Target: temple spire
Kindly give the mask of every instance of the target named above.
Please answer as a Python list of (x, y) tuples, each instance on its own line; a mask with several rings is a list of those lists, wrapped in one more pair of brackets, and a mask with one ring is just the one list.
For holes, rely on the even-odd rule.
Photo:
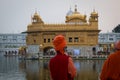
[(75, 12), (77, 12), (77, 5), (75, 5)]

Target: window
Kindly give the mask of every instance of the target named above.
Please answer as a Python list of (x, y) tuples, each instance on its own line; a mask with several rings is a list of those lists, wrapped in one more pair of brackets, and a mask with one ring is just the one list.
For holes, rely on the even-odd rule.
[(33, 22), (37, 22), (36, 18), (35, 20), (34, 18)]
[(113, 34), (110, 34), (109, 37), (113, 37)]
[(13, 40), (18, 38), (17, 37), (17, 36), (13, 36)]
[(72, 42), (72, 37), (69, 37), (69, 42)]
[(110, 41), (113, 41), (113, 38), (109, 38)]
[(46, 43), (46, 39), (44, 39), (44, 43)]
[(34, 40), (34, 45), (36, 42), (36, 40)]
[(74, 42), (79, 42), (78, 37), (75, 37), (74, 40)]
[(50, 39), (48, 39), (48, 42), (50, 42)]
[(116, 36), (116, 37), (120, 37), (120, 34), (119, 34), (117, 35)]
[(7, 39), (7, 36), (3, 36), (3, 39)]

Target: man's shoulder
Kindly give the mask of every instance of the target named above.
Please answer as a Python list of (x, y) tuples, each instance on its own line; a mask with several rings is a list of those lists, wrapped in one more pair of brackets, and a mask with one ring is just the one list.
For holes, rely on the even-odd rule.
[(116, 52), (112, 53), (108, 56), (109, 59), (113, 59), (120, 58), (120, 54), (119, 56)]
[(51, 58), (50, 61), (55, 59), (55, 56)]

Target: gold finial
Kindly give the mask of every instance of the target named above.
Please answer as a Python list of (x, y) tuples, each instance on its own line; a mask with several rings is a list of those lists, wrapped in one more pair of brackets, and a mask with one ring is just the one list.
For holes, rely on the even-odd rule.
[(35, 7), (35, 14), (37, 14), (37, 9)]
[(75, 5), (75, 12), (77, 12), (77, 5)]

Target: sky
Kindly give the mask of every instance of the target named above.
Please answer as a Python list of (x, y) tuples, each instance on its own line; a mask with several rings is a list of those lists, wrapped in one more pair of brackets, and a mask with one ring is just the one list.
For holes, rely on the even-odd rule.
[(96, 12), (98, 12), (99, 18), (99, 26), (98, 26), (101, 31), (101, 33), (111, 32), (114, 27), (116, 27), (119, 23), (120, 25), (120, 0), (0, 0), (0, 33), (19, 33), (23, 32), (27, 30), (27, 25), (31, 23), (31, 15), (32, 17), (37, 10), (38, 13), (41, 17), (44, 22), (44, 23), (49, 24), (58, 24), (65, 23), (65, 17), (67, 13), (70, 9), (71, 8), (74, 12), (75, 5), (77, 5), (77, 10), (82, 14), (86, 14), (88, 19), (89, 17), (91, 12), (95, 9)]

